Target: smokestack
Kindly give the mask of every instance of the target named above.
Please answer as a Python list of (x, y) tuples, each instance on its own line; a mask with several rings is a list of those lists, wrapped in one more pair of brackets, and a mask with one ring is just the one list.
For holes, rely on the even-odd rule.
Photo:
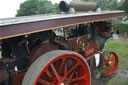
[(70, 8), (74, 8), (76, 12), (77, 11), (96, 11), (97, 7), (98, 9), (98, 4), (94, 2), (79, 2), (71, 1), (69, 2), (65, 1), (61, 1), (59, 5), (60, 11), (64, 12), (68, 12)]

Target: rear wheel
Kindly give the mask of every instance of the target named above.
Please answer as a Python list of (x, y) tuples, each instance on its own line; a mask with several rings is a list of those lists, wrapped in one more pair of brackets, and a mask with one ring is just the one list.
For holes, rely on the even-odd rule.
[(118, 66), (118, 57), (116, 53), (112, 51), (105, 51), (104, 53), (103, 51), (104, 61), (104, 75), (112, 75), (116, 70)]
[(38, 58), (30, 67), (24, 78), (22, 85), (91, 85), (91, 81), (90, 72), (88, 65), (85, 59), (78, 54), (74, 52), (70, 51), (66, 51), (56, 50), (57, 51), (53, 51), (46, 53)]

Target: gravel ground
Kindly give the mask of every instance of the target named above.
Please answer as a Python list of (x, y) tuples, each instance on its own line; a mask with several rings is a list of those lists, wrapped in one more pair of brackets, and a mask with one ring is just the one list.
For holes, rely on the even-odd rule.
[[(128, 78), (128, 70), (117, 70), (119, 71), (110, 76), (105, 76), (98, 80), (93, 80), (92, 78), (92, 84), (90, 85), (110, 85), (110, 84), (109, 80), (110, 81), (112, 78), (114, 83), (115, 84), (111, 84), (112, 85), (120, 85), (122, 84), (118, 83), (119, 84), (115, 83), (120, 81), (122, 80), (127, 80)], [(119, 80), (119, 81), (118, 81), (118, 80)]]
[(93, 80), (92, 78), (92, 84), (90, 85), (108, 85), (108, 82), (110, 78), (111, 80), (112, 76), (107, 76), (105, 77), (104, 77), (98, 80)]

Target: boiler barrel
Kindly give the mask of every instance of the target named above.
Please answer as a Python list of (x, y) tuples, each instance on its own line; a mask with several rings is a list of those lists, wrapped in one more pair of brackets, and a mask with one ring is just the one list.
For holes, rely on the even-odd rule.
[(98, 4), (94, 2), (79, 2), (71, 1), (69, 2), (65, 1), (61, 1), (59, 5), (60, 11), (67, 12), (68, 12), (70, 8), (74, 8), (76, 12), (77, 11), (94, 11), (98, 8)]

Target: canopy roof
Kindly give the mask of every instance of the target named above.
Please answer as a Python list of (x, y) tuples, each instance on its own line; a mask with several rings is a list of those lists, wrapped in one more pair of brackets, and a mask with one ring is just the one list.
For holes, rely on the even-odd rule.
[(123, 11), (103, 11), (99, 12), (89, 12), (69, 14), (47, 14), (39, 15), (29, 16), (25, 16), (13, 18), (0, 19), (0, 40), (3, 39), (13, 37), (29, 34), (33, 33), (40, 32), (53, 29), (65, 27), (73, 25), (86, 23), (100, 21), (107, 20), (115, 18), (119, 18), (125, 16), (125, 12)]

